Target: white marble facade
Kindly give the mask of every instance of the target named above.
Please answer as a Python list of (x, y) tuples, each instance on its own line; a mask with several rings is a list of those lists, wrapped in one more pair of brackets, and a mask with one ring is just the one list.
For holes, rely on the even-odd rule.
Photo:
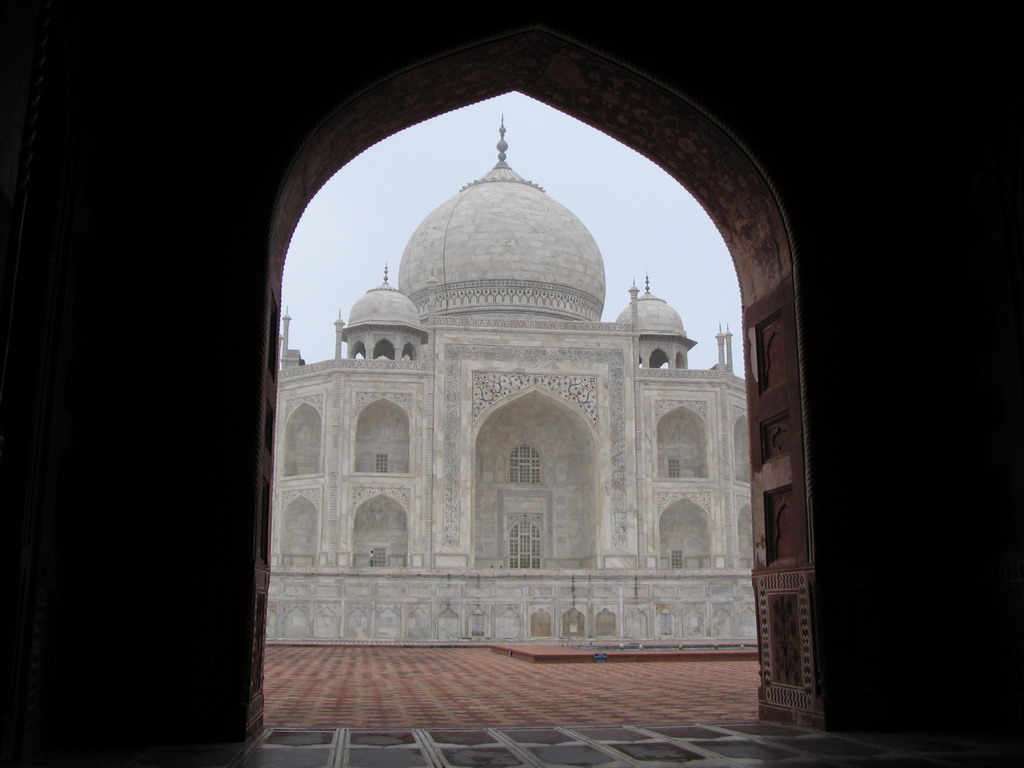
[(386, 282), (356, 302), (347, 325), (336, 323), (336, 359), (306, 365), (288, 343), (285, 317), (277, 415), (269, 637), (278, 638), (437, 640), (469, 638), (502, 640), (581, 639), (727, 643), (756, 637), (751, 587), (750, 483), (744, 382), (732, 373), (730, 335), (719, 335), (719, 364), (707, 371), (687, 368), (688, 339), (678, 314), (664, 301), (635, 288), (616, 323), (597, 322), (604, 302), (604, 270), (597, 244), (575, 216), (507, 167), (502, 140), (497, 167), (433, 212), (413, 235), (401, 262), (398, 290)]

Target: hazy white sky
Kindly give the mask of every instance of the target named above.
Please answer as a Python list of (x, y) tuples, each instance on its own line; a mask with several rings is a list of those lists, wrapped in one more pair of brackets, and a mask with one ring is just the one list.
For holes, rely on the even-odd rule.
[(504, 114), (508, 164), (578, 216), (594, 237), (605, 259), (607, 287), (603, 320), (613, 322), (629, 302), (628, 290), (634, 279), (643, 292), (645, 273), (650, 275), (651, 292), (678, 310), (689, 338), (699, 342), (689, 355), (690, 368), (709, 368), (717, 362), (716, 332), (728, 325), (734, 334), (734, 366), (742, 377), (740, 298), (736, 273), (723, 240), (698, 203), (663, 171), (638, 154), (580, 122), (515, 92), (438, 117), (403, 131), (370, 148), (339, 171), (310, 202), (297, 227), (286, 256), (282, 300), (291, 317), (289, 347), (299, 349), (308, 364), (334, 356), (334, 322), (340, 313), (345, 321), (353, 304), (368, 290), (381, 284), (385, 263), (389, 268), (389, 282), (397, 288), (400, 259), (410, 236), (426, 216), (470, 182), (483, 176), (497, 162), (498, 125)]

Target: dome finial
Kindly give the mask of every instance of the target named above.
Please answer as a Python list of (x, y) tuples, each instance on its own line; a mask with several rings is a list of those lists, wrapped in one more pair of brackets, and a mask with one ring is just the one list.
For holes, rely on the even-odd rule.
[(650, 294), (650, 289), (649, 274), (645, 274), (645, 294), (648, 295)]
[(385, 263), (384, 270), (384, 275), (383, 280), (384, 284), (388, 284), (388, 268), (387, 263)]
[(508, 145), (504, 138), (506, 131), (504, 124), (503, 113), (502, 115), (499, 129), (500, 139), (496, 146), (498, 150), (498, 162), (495, 167), (507, 167), (506, 160), (506, 150), (508, 149)]

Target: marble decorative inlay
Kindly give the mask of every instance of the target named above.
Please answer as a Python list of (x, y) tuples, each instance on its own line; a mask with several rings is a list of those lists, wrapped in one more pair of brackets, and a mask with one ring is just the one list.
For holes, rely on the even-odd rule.
[(547, 320), (528, 318), (496, 317), (492, 315), (485, 318), (476, 317), (440, 316), (435, 319), (435, 326), (440, 327), (468, 327), (522, 329), (545, 329), (577, 332), (582, 331), (603, 331), (619, 333), (632, 333), (632, 324), (601, 322)]
[(355, 359), (333, 359), (325, 361), (283, 369), (278, 372), (280, 379), (298, 378), (309, 374), (329, 372), (336, 370), (391, 370), (428, 373), (431, 369), (428, 363), (414, 361), (399, 361), (384, 359), (373, 360)]
[(408, 393), (382, 392), (356, 391), (355, 394), (355, 413), (357, 414), (367, 405), (377, 400), (384, 399), (390, 400), (400, 406), (408, 412), (412, 411), (412, 395)]
[(409, 489), (405, 488), (379, 487), (356, 487), (351, 490), (350, 499), (351, 501), (350, 506), (354, 509), (367, 500), (375, 497), (381, 495), (394, 499), (400, 503), (408, 513), (411, 505), (411, 493)]
[[(813, 675), (811, 654), (809, 602), (806, 575), (799, 571), (770, 573), (756, 576), (758, 618), (764, 698), (766, 702), (811, 711), (813, 704)], [(778, 664), (784, 664), (788, 669), (776, 670)], [(780, 680), (793, 680), (792, 684), (780, 684)], [(776, 615), (782, 607), (784, 615)]]
[(587, 363), (607, 366), (609, 387), (610, 443), (606, 449), (610, 451), (611, 471), (609, 481), (611, 496), (611, 542), (614, 547), (625, 548), (628, 544), (628, 527), (625, 482), (627, 472), (626, 459), (624, 404), (625, 400), (625, 374), (623, 353), (618, 350), (476, 345), (450, 345), (445, 351), (444, 394), (444, 451), (442, 477), (444, 487), (443, 542), (446, 547), (459, 545), (461, 515), (459, 493), (461, 487), (459, 442), (464, 433), (460, 409), (460, 382), (463, 362), (480, 361), (513, 362), (540, 367), (549, 363)]
[(287, 419), (293, 413), (295, 409), (302, 405), (309, 405), (315, 409), (318, 413), (322, 415), (324, 397), (321, 393), (315, 395), (311, 395), (289, 399), (286, 403), (285, 418)]
[(487, 408), (512, 394), (530, 387), (541, 387), (576, 405), (584, 411), (593, 423), (597, 424), (597, 379), (593, 376), (503, 373), (489, 372), (475, 372), (473, 376), (473, 415), (474, 421)]
[(474, 280), (446, 284), (435, 291), (425, 290), (416, 291), (410, 297), (422, 316), (427, 315), (430, 309), (428, 305), (433, 297), (435, 312), (442, 313), (497, 311), (506, 310), (512, 312), (535, 311), (570, 320), (581, 317), (595, 321), (600, 318), (603, 302), (589, 293), (564, 285), (525, 280), (495, 279), (491, 280)]
[(507, 514), (507, 523), (509, 528), (520, 523), (528, 523), (533, 524), (541, 528), (543, 527), (543, 516), (541, 513), (529, 512), (512, 512)]
[(445, 546), (453, 546), (458, 544), (460, 539), (459, 528), (459, 501), (457, 489), (450, 485), (445, 484), (444, 493), (443, 520), (442, 524), (443, 542)]
[(655, 418), (658, 419), (667, 412), (680, 407), (683, 407), (700, 415), (702, 419), (707, 420), (709, 411), (709, 403), (705, 400), (657, 400), (655, 403)]
[(724, 371), (716, 370), (684, 369), (642, 368), (636, 368), (635, 375), (639, 378), (659, 378), (705, 380), (719, 380), (735, 378), (735, 374)]
[(657, 501), (659, 513), (673, 503), (681, 499), (686, 499), (696, 504), (709, 514), (711, 509), (712, 501), (712, 494), (709, 492), (663, 492), (657, 493)]
[(321, 489), (317, 487), (312, 488), (288, 490), (282, 491), (281, 496), (281, 506), (283, 508), (299, 497), (304, 497), (314, 504), (319, 513), (321, 505)]
[(336, 471), (328, 474), (327, 495), (327, 525), (328, 529), (327, 548), (327, 553), (333, 557), (337, 553), (338, 533), (338, 480)]

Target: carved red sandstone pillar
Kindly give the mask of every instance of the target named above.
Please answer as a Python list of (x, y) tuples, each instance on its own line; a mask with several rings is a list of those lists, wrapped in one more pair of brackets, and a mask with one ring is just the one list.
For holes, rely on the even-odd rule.
[(818, 727), (824, 727), (824, 703), (818, 675), (814, 619), (815, 578), (810, 517), (806, 491), (795, 310), (792, 286), (784, 284), (747, 308), (745, 320), (747, 349), (749, 357), (748, 400), (751, 433), (752, 497), (755, 551), (753, 578), (757, 613), (762, 682), (759, 691), (759, 708), (762, 719), (785, 721)]

